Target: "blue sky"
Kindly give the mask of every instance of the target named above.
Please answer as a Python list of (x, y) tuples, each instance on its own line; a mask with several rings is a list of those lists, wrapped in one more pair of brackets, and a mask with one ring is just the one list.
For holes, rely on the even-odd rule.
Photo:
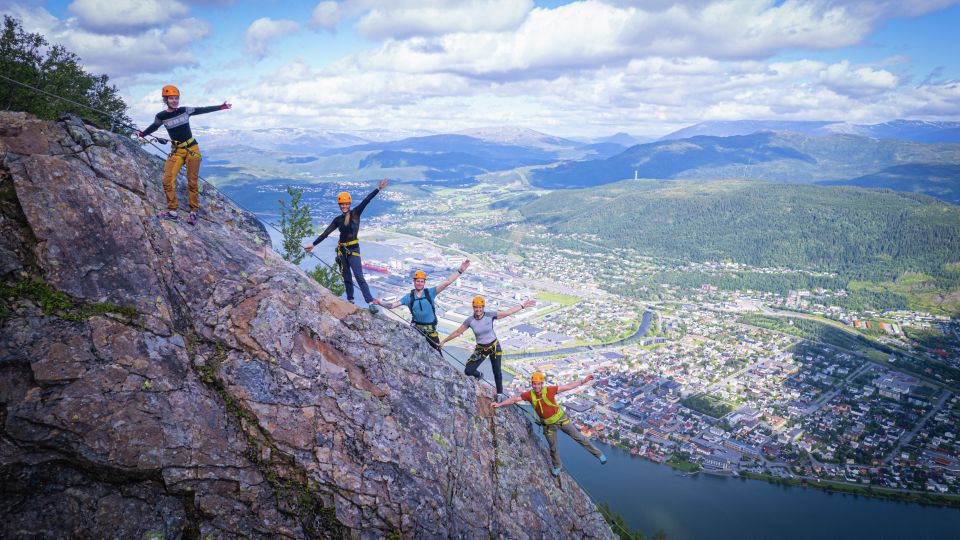
[(814, 0), (810, 1), (738, 0), (594, 0), (535, 2), (531, 0), (361, 0), (288, 2), (269, 0), (76, 0), (51, 2), (0, 0), (3, 11), (21, 19), (26, 30), (39, 32), (79, 54), (90, 71), (109, 74), (130, 105), (135, 120), (145, 124), (159, 108), (159, 87), (169, 83), (180, 85), (185, 104), (235, 103), (230, 113), (208, 117), (211, 127), (234, 128), (285, 126), (406, 133), (446, 132), (495, 125), (526, 127), (562, 136), (590, 138), (622, 131), (637, 135), (659, 135), (700, 121), (749, 119), (826, 120), (873, 123), (899, 118), (960, 121), (960, 70), (954, 51), (960, 50), (960, 0)]

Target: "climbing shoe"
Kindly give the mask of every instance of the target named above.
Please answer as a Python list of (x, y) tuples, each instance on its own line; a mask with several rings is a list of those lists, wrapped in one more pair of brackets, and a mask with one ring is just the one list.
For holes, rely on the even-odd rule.
[(372, 304), (370, 304), (369, 306), (368, 304), (368, 309), (371, 314), (375, 314), (378, 313), (379, 310), (376, 305)]
[(559, 476), (561, 470), (559, 467), (555, 467), (551, 469), (551, 474), (556, 477), (557, 476)]
[(497, 393), (495, 397), (495, 401), (498, 403), (502, 403), (506, 398), (505, 394), (501, 393)]
[(608, 460), (607, 456), (605, 454), (601, 454), (598, 458), (601, 464), (602, 465), (606, 464)]
[(179, 222), (179, 217), (177, 211), (162, 211), (157, 214), (158, 218), (176, 222)]
[(197, 220), (196, 213), (197, 212), (190, 212), (187, 218), (187, 223), (191, 225), (195, 225)]

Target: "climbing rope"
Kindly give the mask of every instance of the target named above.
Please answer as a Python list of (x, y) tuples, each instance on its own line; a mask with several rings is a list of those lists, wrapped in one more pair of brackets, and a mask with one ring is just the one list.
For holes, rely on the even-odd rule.
[[(119, 121), (114, 113), (66, 98), (0, 74), (1, 79), (55, 99), (103, 114), (111, 120), (111, 132), (118, 125), (130, 129), (133, 133), (142, 131), (135, 126)], [(619, 531), (621, 537), (632, 538), (632, 533), (623, 529), (584, 489), (584, 492), (608, 523)], [(147, 134), (138, 141), (141, 145), (149, 144), (162, 153), (168, 153), (165, 149), (155, 143), (167, 144), (170, 140)], [(427, 334), (415, 325), (389, 310), (384, 310), (401, 322), (410, 325), (426, 339)], [(237, 207), (253, 215), (256, 214), (220, 190), (221, 195)], [(534, 424), (541, 425), (540, 421), (529, 411), (519, 404), (515, 404)], [(437, 348), (440, 355), (452, 359), (466, 369), (466, 365), (450, 353), (441, 348)], [(338, 271), (335, 267), (327, 263), (311, 252), (306, 253), (311, 256), (331, 270)], [(282, 234), (281, 230), (271, 223), (263, 222), (269, 227)], [(481, 375), (480, 380), (492, 388), (495, 387)], [(210, 184), (206, 179), (198, 175), (198, 179)]]
[[(389, 309), (384, 308), (384, 312), (388, 313), (398, 321), (411, 327), (423, 336), (425, 339), (429, 339), (426, 333), (411, 322), (404, 319)], [(466, 369), (466, 364), (460, 360), (450, 352), (434, 346), (434, 347), (440, 354), (442, 358), (444, 355)], [(517, 407), (535, 423), (539, 425), (539, 423), (530, 411), (528, 411), (519, 404), (514, 404)], [(481, 375), (480, 380), (490, 387), (495, 389), (494, 384), (484, 378), (482, 374)]]
[(137, 130), (135, 126), (132, 126), (116, 119), (116, 113), (101, 109), (57, 95), (31, 85), (22, 82), (2, 74), (0, 74), (0, 78), (7, 81), (36, 92), (65, 102), (103, 114), (111, 120), (111, 128), (117, 125)]

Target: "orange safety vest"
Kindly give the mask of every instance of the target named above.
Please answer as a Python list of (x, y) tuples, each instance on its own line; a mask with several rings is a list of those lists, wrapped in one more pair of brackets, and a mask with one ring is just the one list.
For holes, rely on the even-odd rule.
[[(564, 414), (563, 410), (554, 402), (550, 401), (547, 395), (547, 388), (545, 385), (541, 390), (541, 395), (537, 396), (533, 389), (530, 390), (531, 400), (534, 409), (537, 413), (542, 418), (543, 424), (548, 425), (554, 424), (561, 420)], [(543, 418), (541, 413), (542, 407), (538, 410), (538, 401), (541, 400), (548, 405), (557, 409), (557, 412), (548, 418)]]

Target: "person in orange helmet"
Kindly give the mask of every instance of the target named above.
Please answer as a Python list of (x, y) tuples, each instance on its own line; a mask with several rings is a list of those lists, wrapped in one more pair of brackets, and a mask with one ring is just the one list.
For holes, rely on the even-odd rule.
[(178, 221), (178, 201), (176, 195), (176, 179), (185, 163), (187, 170), (188, 200), (190, 211), (187, 220), (189, 224), (194, 225), (199, 207), (199, 169), (202, 158), (198, 144), (192, 135), (189, 122), (191, 116), (229, 109), (233, 106), (228, 103), (204, 107), (179, 107), (180, 93), (177, 87), (171, 85), (163, 86), (161, 94), (166, 109), (157, 114), (152, 124), (142, 131), (137, 132), (138, 137), (144, 137), (154, 132), (162, 125), (166, 128), (172, 148), (165, 164), (163, 175), (163, 187), (167, 202), (167, 210), (158, 216), (173, 221)]
[(378, 311), (363, 274), (358, 236), (361, 214), (370, 201), (387, 186), (389, 179), (383, 179), (377, 188), (365, 197), (362, 202), (355, 207), (351, 208), (352, 199), (349, 193), (345, 192), (338, 193), (337, 200), (341, 214), (333, 219), (330, 225), (311, 243), (303, 248), (309, 252), (335, 230), (339, 230), (339, 239), (336, 251), (336, 261), (343, 279), (348, 302), (354, 303), (354, 291), (353, 278), (355, 277), (365, 301), (369, 304), (368, 308), (373, 314)]
[(415, 271), (413, 277), (414, 288), (397, 302), (383, 302), (378, 299), (374, 299), (374, 303), (387, 308), (392, 309), (406, 304), (411, 313), (411, 323), (435, 346), (439, 345), (439, 337), (436, 327), (438, 321), (434, 303), (434, 299), (466, 271), (470, 264), (470, 260), (464, 260), (456, 272), (435, 287), (425, 288), (427, 274), (422, 270)]
[(535, 372), (531, 377), (531, 390), (523, 393), (519, 396), (513, 396), (499, 403), (495, 403), (491, 405), (494, 409), (515, 404), (522, 400), (530, 402), (538, 416), (549, 446), (552, 463), (551, 474), (558, 477), (561, 467), (557, 446), (557, 431), (561, 430), (585, 448), (603, 464), (607, 463), (607, 457), (598, 449), (571, 423), (570, 419), (556, 402), (556, 395), (583, 385), (593, 380), (593, 375), (589, 375), (583, 379), (562, 385), (545, 387), (545, 378), (542, 372)]
[(465, 367), (464, 374), (480, 379), (482, 376), (478, 369), (486, 357), (490, 357), (496, 388), (495, 400), (500, 401), (503, 397), (502, 372), (502, 350), (493, 328), (493, 320), (505, 318), (525, 308), (533, 307), (535, 303), (532, 299), (528, 299), (519, 305), (503, 311), (491, 312), (485, 312), (485, 301), (483, 297), (478, 296), (473, 299), (473, 315), (465, 320), (461, 326), (441, 341), (440, 348), (449, 341), (458, 337), (469, 328), (473, 330), (476, 341), (476, 346)]

